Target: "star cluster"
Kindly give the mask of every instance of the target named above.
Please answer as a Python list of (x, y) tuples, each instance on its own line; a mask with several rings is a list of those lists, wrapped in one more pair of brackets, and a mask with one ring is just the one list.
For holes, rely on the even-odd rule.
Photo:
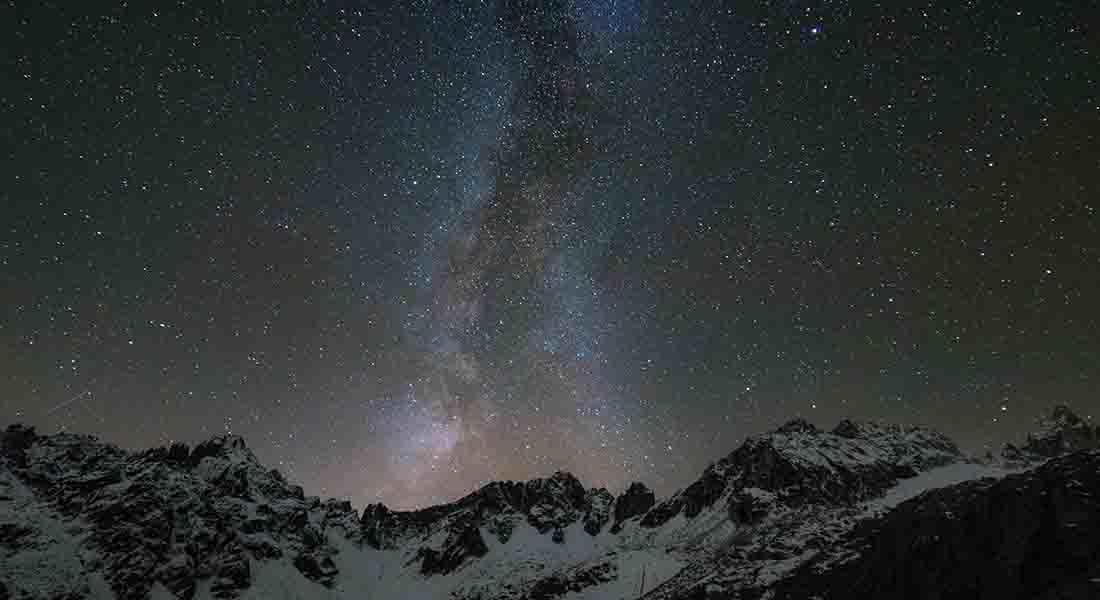
[(622, 0), (502, 0), (497, 2), (311, 3), (307, 7), (160, 3), (99, 7), (13, 2), (1, 6), (0, 120), (0, 299), (0, 420), (96, 434), (129, 448), (200, 439), (227, 431), (244, 435), (261, 459), (318, 494), (411, 508), (452, 499), (492, 479), (527, 479), (561, 469), (617, 491), (637, 478), (668, 494), (744, 438), (798, 415), (826, 425), (847, 417), (931, 425), (976, 450), (1018, 437), (1053, 403), (1067, 403), (1087, 414), (1097, 399), (1100, 288), (1100, 50), (1087, 6), (1075, 4), (795, 2), (685, 4)]

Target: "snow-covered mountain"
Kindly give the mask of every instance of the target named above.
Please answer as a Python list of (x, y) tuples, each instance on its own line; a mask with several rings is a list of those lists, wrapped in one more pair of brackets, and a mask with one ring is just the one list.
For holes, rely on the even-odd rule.
[[(848, 590), (864, 590), (852, 597), (897, 597), (898, 584), (934, 572), (936, 580), (923, 587), (943, 598), (975, 597), (939, 581), (966, 580), (967, 560), (990, 578), (1002, 569), (1046, 569), (1026, 590), (1056, 588), (1068, 599), (1076, 589), (1095, 592), (1100, 543), (1097, 508), (1099, 453), (1082, 449), (1098, 443), (1097, 430), (1062, 408), (1044, 428), (1004, 462), (981, 463), (967, 459), (949, 438), (926, 429), (844, 421), (829, 432), (797, 419), (768, 434), (755, 436), (705, 470), (691, 485), (663, 500), (639, 482), (617, 497), (602, 488), (589, 489), (568, 472), (524, 482), (494, 482), (452, 503), (414, 511), (396, 511), (376, 503), (357, 515), (349, 503), (308, 497), (274, 470), (264, 469), (240, 437), (221, 436), (191, 448), (179, 444), (132, 454), (85, 435), (44, 435), (13, 425), (0, 435), (0, 598), (388, 598), (515, 599), (840, 597)], [(1020, 527), (1009, 542), (996, 532), (1015, 516), (1023, 520), (1040, 514), (1041, 527)], [(1032, 557), (1053, 543), (1066, 543), (1064, 553)], [(1010, 558), (977, 558), (989, 547)], [(1054, 557), (1069, 567), (1047, 569)]]
[(1002, 456), (1010, 460), (1031, 461), (1055, 457), (1075, 451), (1100, 447), (1100, 425), (1094, 426), (1071, 411), (1067, 406), (1055, 406), (1052, 412), (1041, 420), (1038, 429), (1027, 436), (1025, 443), (1020, 448), (1008, 443), (1002, 452)]

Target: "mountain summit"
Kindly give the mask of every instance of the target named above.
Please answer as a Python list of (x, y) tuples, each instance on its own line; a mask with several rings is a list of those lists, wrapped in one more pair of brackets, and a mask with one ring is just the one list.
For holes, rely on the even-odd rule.
[[(1094, 597), (1094, 571), (1100, 551), (1095, 498), (1100, 454), (1079, 449), (1096, 443), (1096, 429), (1061, 407), (1023, 449), (1036, 463), (1017, 463), (1016, 470), (969, 461), (949, 438), (928, 429), (846, 421), (827, 431), (800, 419), (751, 438), (704, 470), (693, 483), (663, 500), (638, 481), (616, 497), (603, 488), (588, 488), (567, 471), (523, 482), (493, 482), (454, 502), (413, 511), (397, 511), (376, 503), (359, 514), (346, 502), (309, 497), (277, 471), (264, 468), (239, 436), (219, 436), (191, 448), (182, 444), (129, 453), (94, 438), (70, 434), (42, 435), (17, 424), (0, 433), (0, 598), (449, 598), (460, 600), (638, 597), (671, 598), (841, 597), (849, 590), (906, 598), (898, 581), (943, 598), (961, 598), (1004, 568), (1028, 593), (1055, 588), (1062, 598)], [(1010, 546), (996, 545), (1015, 505), (1043, 521), (1041, 528), (1018, 526)], [(1002, 559), (978, 558), (984, 545), (994, 544)], [(988, 584), (1003, 597), (1012, 599), (1012, 586)], [(939, 561), (945, 550), (963, 558)], [(1036, 469), (1040, 459), (1060, 457)]]
[(1040, 421), (1040, 430), (1028, 436), (1022, 450), (1044, 457), (1052, 457), (1075, 451), (1100, 447), (1100, 426), (1091, 426), (1090, 423), (1073, 412), (1066, 405), (1059, 405), (1054, 408), (1050, 415)]

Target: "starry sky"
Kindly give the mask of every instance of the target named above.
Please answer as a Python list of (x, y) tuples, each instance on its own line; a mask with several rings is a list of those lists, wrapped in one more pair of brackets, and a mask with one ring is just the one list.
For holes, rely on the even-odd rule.
[(1090, 415), (1100, 379), (1100, 20), (1090, 2), (663, 2), (604, 0), (360, 3), (13, 2), (0, 5), (0, 420), (92, 434), (131, 449), (228, 433), (243, 434), (260, 459), (317, 494), (407, 508), (451, 500), (490, 480), (531, 478), (563, 469), (617, 492), (636, 479), (667, 495), (749, 436), (799, 415), (827, 427), (844, 417), (933, 425), (976, 451), (1020, 437), (1056, 402)]

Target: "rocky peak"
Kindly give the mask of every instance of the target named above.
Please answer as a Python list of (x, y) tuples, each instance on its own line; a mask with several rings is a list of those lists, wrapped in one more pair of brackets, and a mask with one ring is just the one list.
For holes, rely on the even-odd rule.
[(395, 511), (381, 504), (371, 504), (364, 510), (360, 524), (362, 539), (373, 548), (388, 549), (419, 545), (414, 560), (419, 562), (421, 572), (426, 575), (446, 574), (462, 566), (467, 560), (482, 556), (488, 551), (482, 532), (494, 536), (500, 544), (507, 544), (515, 528), (522, 523), (528, 525), (541, 534), (549, 534), (554, 542), (564, 542), (568, 527), (579, 522), (587, 534), (594, 536), (600, 533), (609, 520), (613, 496), (603, 488), (587, 490), (575, 476), (565, 471), (558, 471), (548, 477), (519, 482), (507, 481), (493, 482), (454, 502), (412, 511)]
[(611, 507), (615, 500), (614, 496), (604, 488), (595, 488), (586, 492), (585, 503), (587, 510), (584, 519), (584, 530), (592, 536), (598, 535), (611, 517)]
[(192, 452), (183, 444), (131, 453), (89, 437), (63, 433), (38, 437), (29, 427), (10, 427), (2, 433), (0, 468), (26, 489), (23, 511), (62, 514), (101, 557), (104, 577), (119, 599), (146, 598), (154, 584), (161, 584), (177, 597), (193, 597), (197, 581), (209, 580), (214, 597), (231, 599), (251, 583), (250, 561), (286, 557), (306, 578), (330, 586), (337, 572), (330, 558), (336, 551), (325, 539), (324, 528), (334, 526), (355, 528), (355, 515), (347, 503), (325, 503), (305, 498), (299, 487), (288, 485), (282, 476), (261, 466), (239, 436), (221, 436), (200, 444)]
[(912, 476), (922, 470), (956, 461), (962, 454), (949, 438), (933, 431), (917, 427), (902, 427), (844, 421), (831, 432), (820, 430), (804, 420), (796, 419), (769, 433), (751, 437), (729, 455), (706, 469), (700, 478), (682, 491), (652, 509), (642, 520), (642, 526), (659, 526), (681, 512), (690, 519), (725, 496), (732, 497), (739, 489), (754, 488), (754, 498), (764, 493), (781, 505), (825, 504), (848, 505), (883, 492), (900, 478)]
[(205, 457), (214, 457), (223, 458), (239, 462), (249, 462), (258, 464), (258, 461), (247, 445), (243, 437), (236, 435), (227, 434), (214, 437), (197, 445), (191, 453), (190, 458), (192, 464), (199, 464)]
[(742, 487), (752, 487), (790, 497), (801, 497), (807, 501), (827, 500), (848, 503), (879, 491), (880, 485), (869, 485), (875, 480), (891, 486), (895, 478), (910, 476), (921, 470), (955, 461), (961, 457), (961, 452), (949, 438), (937, 432), (918, 427), (906, 427), (844, 421), (830, 433), (810, 427), (792, 427), (788, 424), (772, 433), (751, 438), (729, 456), (720, 467), (730, 473)]
[(151, 461), (164, 463), (182, 467), (188, 467), (192, 465), (190, 459), (191, 451), (187, 444), (177, 442), (165, 447), (157, 447), (146, 450), (140, 453), (139, 457)]
[(1100, 427), (1094, 427), (1087, 421), (1081, 418), (1066, 405), (1060, 405), (1055, 407), (1051, 413), (1040, 420), (1040, 430), (1029, 435), (1022, 449), (1024, 452), (1044, 458), (1048, 458), (1075, 451), (1100, 447)]
[(868, 426), (866, 423), (856, 422), (849, 419), (844, 419), (833, 429), (832, 433), (839, 436), (847, 438), (859, 438), (864, 436)]
[(1050, 415), (1042, 421), (1049, 426), (1061, 428), (1077, 428), (1086, 423), (1066, 405), (1056, 405), (1053, 409)]
[(527, 489), (532, 500), (532, 504), (545, 503), (579, 508), (583, 507), (586, 490), (582, 483), (571, 473), (564, 471), (556, 471), (550, 478), (530, 480), (527, 484)]
[(558, 523), (546, 523), (554, 518), (554, 513), (582, 513), (588, 510), (593, 500), (600, 501), (604, 496), (598, 490), (588, 491), (575, 476), (567, 472), (559, 471), (547, 478), (537, 478), (523, 482), (503, 481), (489, 483), (478, 490), (454, 502), (410, 511), (394, 511), (380, 503), (367, 506), (361, 519), (365, 529), (390, 529), (389, 533), (400, 533), (393, 530), (404, 530), (405, 534), (417, 535), (437, 522), (462, 517), (480, 520), (503, 513), (522, 515), (541, 531)]
[(393, 511), (380, 502), (368, 505), (364, 510), (360, 520), (360, 528), (364, 542), (377, 549), (392, 549), (404, 538), (409, 536), (413, 533), (426, 528), (428, 519), (420, 519), (421, 511)]
[[(266, 470), (239, 437), (221, 435), (192, 449), (182, 443), (133, 454), (85, 436), (66, 434), (42, 436), (20, 425), (0, 431), (0, 564), (25, 548), (80, 547), (71, 572), (37, 565), (38, 555), (30, 554), (24, 571), (0, 568), (0, 597), (92, 597), (87, 588), (67, 581), (105, 581), (122, 600), (165, 596), (226, 599), (271, 593), (274, 575), (303, 591), (301, 576), (317, 584), (310, 597), (353, 592), (357, 595), (511, 599), (556, 598), (576, 591), (595, 598), (630, 595), (638, 566), (670, 559), (682, 564), (671, 578), (652, 569), (651, 598), (755, 597), (774, 592), (793, 598), (809, 597), (800, 580), (840, 565), (820, 596), (840, 598), (856, 589), (865, 596), (904, 597), (897, 582), (946, 581), (964, 597), (972, 588), (953, 586), (974, 571), (1001, 577), (992, 563), (938, 559), (981, 556), (982, 549), (957, 538), (978, 524), (994, 538), (1041, 549), (1026, 556), (1022, 574), (1062, 568), (1083, 556), (1095, 556), (1096, 527), (1084, 517), (1094, 513), (1098, 451), (1069, 454), (1038, 467), (1054, 477), (1040, 485), (1010, 486), (983, 505), (983, 495), (999, 486), (994, 480), (965, 484), (950, 495), (923, 494), (873, 516), (860, 505), (903, 478), (959, 458), (958, 448), (943, 436), (925, 429), (846, 421), (827, 431), (799, 419), (746, 441), (684, 489), (660, 504), (646, 485), (634, 482), (616, 498), (603, 488), (586, 489), (577, 478), (563, 470), (538, 480), (493, 482), (452, 503), (403, 512), (373, 503), (358, 516), (347, 501), (309, 499), (276, 472)], [(1081, 432), (1089, 423), (1058, 409), (1045, 432)], [(33, 570), (35, 582), (48, 581), (50, 594), (23, 582)], [(851, 529), (874, 518), (879, 525), (848, 538)], [(349, 579), (339, 569), (362, 564), (364, 571)], [(1072, 580), (1083, 591), (1100, 572)], [(871, 584), (865, 573), (889, 575)], [(903, 565), (891, 553), (902, 545)], [(667, 524), (661, 531), (638, 530)]]
[(655, 505), (655, 493), (644, 484), (640, 482), (633, 482), (628, 487), (615, 501), (614, 510), (614, 521), (612, 527), (612, 533), (620, 530), (624, 521), (648, 512)]
[(787, 434), (798, 433), (816, 433), (819, 431), (817, 427), (808, 421), (802, 418), (795, 418), (785, 423), (775, 430), (775, 433)]

